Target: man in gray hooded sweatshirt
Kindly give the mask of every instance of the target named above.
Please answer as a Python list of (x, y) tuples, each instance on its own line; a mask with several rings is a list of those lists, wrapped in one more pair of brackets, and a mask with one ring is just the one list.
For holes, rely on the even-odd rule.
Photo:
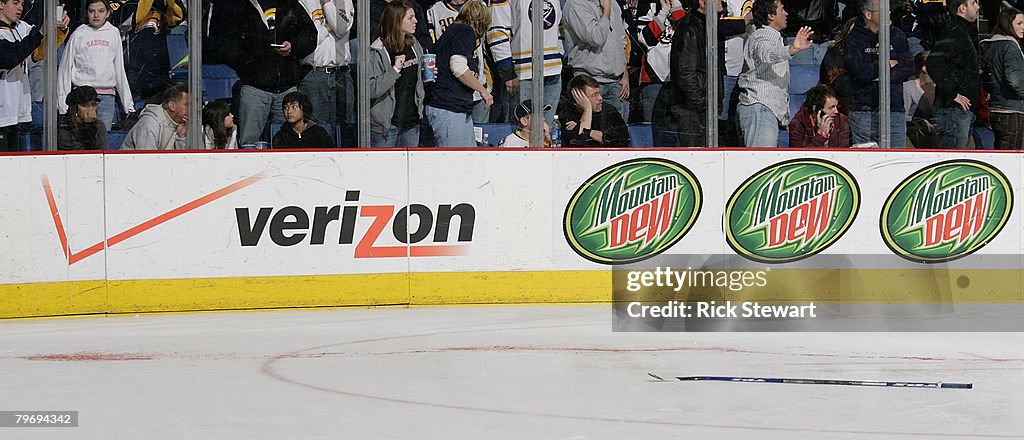
[(178, 84), (166, 90), (163, 95), (162, 105), (149, 104), (143, 110), (138, 121), (131, 129), (127, 135), (122, 148), (126, 150), (161, 150), (186, 149), (188, 124), (189, 96), (186, 86), (182, 84)]
[(598, 81), (603, 99), (605, 104), (614, 107), (618, 112), (623, 113), (623, 102), (629, 98), (629, 77), (626, 67), (626, 41), (625, 24), (622, 17), (622, 11), (617, 1), (609, 0), (567, 0), (564, 9), (564, 17), (563, 21), (565, 34), (569, 41), (567, 58), (574, 77), (584, 72)]

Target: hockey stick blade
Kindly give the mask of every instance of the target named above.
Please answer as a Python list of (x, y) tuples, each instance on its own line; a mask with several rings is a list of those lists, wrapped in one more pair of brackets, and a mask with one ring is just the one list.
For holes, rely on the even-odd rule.
[[(937, 382), (916, 382), (882, 381), (845, 380), (823, 379), (790, 378), (756, 377), (714, 376), (675, 376), (678, 381), (713, 381), (759, 383), (774, 383), (820, 385), (864, 386), (875, 387), (914, 388), (973, 389), (973, 383)], [(664, 380), (652, 373), (647, 373), (654, 378)]]

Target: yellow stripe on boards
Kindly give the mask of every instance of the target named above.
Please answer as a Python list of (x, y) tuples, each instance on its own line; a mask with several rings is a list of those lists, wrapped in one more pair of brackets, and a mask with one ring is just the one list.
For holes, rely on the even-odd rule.
[(108, 299), (105, 279), (85, 281), (51, 282), (0, 285), (0, 318), (29, 317), (104, 313), (107, 309)]
[[(357, 306), (416, 305), (573, 303), (611, 302), (612, 298), (612, 274), (610, 270), (587, 271), (540, 271), (464, 272), (329, 275), (112, 281), (75, 281), (0, 285), (0, 318), (13, 318), (72, 315)], [(713, 300), (799, 302), (816, 301), (852, 304), (881, 303), (1024, 303), (1021, 270), (862, 269), (838, 270), (817, 269), (813, 270), (772, 270), (766, 274), (767, 287), (748, 287), (734, 291), (727, 288), (693, 289), (679, 296), (685, 300)], [(634, 295), (641, 301), (647, 294), (642, 291)]]

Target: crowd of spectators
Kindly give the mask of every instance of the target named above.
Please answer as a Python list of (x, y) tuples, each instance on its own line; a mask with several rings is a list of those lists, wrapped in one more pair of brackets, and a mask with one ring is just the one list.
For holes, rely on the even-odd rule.
[[(543, 0), (541, 35), (533, 35), (533, 0), (369, 0), (371, 35), (368, 53), (356, 54), (356, 0), (204, 0), (200, 20), (191, 20), (186, 0), (58, 0), (56, 44), (61, 54), (44, 55), (43, 0), (0, 0), (0, 151), (17, 151), (26, 127), (43, 123), (33, 119), (33, 106), (42, 106), (46, 62), (57, 62), (58, 149), (108, 149), (107, 133), (124, 132), (116, 146), (126, 149), (247, 148), (268, 145), (273, 148), (356, 147), (358, 119), (370, 120), (370, 147), (470, 147), (481, 143), (480, 124), (507, 124), (512, 134), (493, 141), (500, 146), (529, 146), (532, 90), (542, 88), (545, 146), (618, 147), (637, 146), (631, 127), (648, 130), (650, 147), (738, 146), (847, 148), (879, 146), (881, 124), (889, 124), (888, 148), (976, 148), (1021, 149), (1024, 144), (1024, 15), (1012, 1), (981, 5), (975, 0), (898, 0), (883, 12), (877, 0), (715, 0), (718, 41), (707, 40), (708, 0)], [(188, 88), (171, 80), (171, 67), (188, 61), (170, 59), (167, 36), (190, 22), (203, 25), (205, 62), (228, 65), (239, 78), (230, 96), (204, 102), (201, 121), (188, 121)], [(878, 56), (882, 17), (889, 16), (889, 121), (881, 120)], [(794, 92), (795, 66), (817, 70), (817, 85)], [(370, 81), (365, 91), (355, 88), (356, 67), (368, 69)], [(708, 139), (708, 113), (715, 106), (718, 122), (717, 139)], [(975, 128), (990, 129), (995, 138), (990, 146), (978, 142)], [(202, 130), (204, 146), (187, 145), (188, 130)], [(356, 115), (355, 102), (369, 100), (369, 115)], [(717, 54), (716, 67), (706, 65), (709, 43)], [(533, 78), (533, 62), (542, 62), (543, 78)], [(533, 54), (533, 39), (542, 39), (543, 53)]]

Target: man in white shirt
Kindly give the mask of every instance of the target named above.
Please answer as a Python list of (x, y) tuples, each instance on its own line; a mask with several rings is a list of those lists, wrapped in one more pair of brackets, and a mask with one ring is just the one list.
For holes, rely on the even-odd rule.
[(313, 53), (302, 60), (313, 69), (302, 79), (297, 89), (307, 96), (313, 104), (313, 118), (323, 124), (349, 126), (354, 112), (354, 85), (349, 69), (349, 34), (353, 21), (353, 7), (352, 0), (299, 0), (302, 6), (310, 16), (317, 32), (316, 47)]
[(781, 32), (786, 27), (787, 13), (780, 0), (755, 0), (752, 9), (753, 21), (757, 29), (749, 34), (745, 50), (743, 70), (738, 79), (738, 85), (741, 89), (739, 105), (737, 110), (746, 147), (778, 147), (779, 126), (789, 124), (789, 87), (790, 77), (789, 60), (796, 54), (810, 47), (811, 28), (805, 27), (801, 28), (792, 46), (785, 46)]

